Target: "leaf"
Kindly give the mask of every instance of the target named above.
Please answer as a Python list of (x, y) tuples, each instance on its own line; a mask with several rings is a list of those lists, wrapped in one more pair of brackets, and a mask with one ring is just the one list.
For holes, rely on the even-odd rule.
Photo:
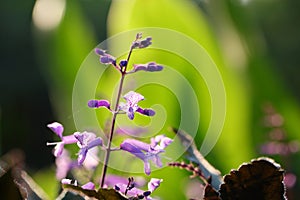
[(100, 189), (98, 192), (100, 199), (104, 198), (102, 199), (104, 200), (124, 200), (128, 199), (124, 197), (119, 193), (113, 189)]
[(208, 183), (205, 187), (204, 198), (204, 200), (221, 200), (219, 196), (219, 193), (209, 184)]
[(126, 198), (119, 193), (113, 189), (107, 189), (101, 188), (101, 189), (97, 191), (93, 190), (89, 190), (81, 188), (82, 187), (67, 184), (63, 184), (63, 188), (68, 191), (74, 192), (84, 197), (87, 197), (102, 200), (127, 200), (127, 198)]
[(222, 200), (232, 200), (241, 199), (245, 200), (256, 199), (263, 199), (282, 200), (286, 199), (285, 194), (285, 190), (283, 182), (283, 175), (284, 171), (279, 164), (275, 163), (272, 159), (266, 158), (260, 158), (251, 161), (251, 163), (241, 165), (238, 170), (232, 170), (229, 175), (224, 176), (224, 184), (221, 185), (220, 191)]

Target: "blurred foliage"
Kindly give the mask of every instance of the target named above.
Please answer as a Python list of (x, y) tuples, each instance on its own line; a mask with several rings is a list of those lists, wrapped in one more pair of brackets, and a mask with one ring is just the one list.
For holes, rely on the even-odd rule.
[[(1, 4), (1, 26), (5, 32), (1, 34), (2, 51), (1, 79), (1, 105), (0, 109), (1, 131), (1, 153), (15, 147), (22, 147), (29, 156), (30, 163), (40, 156), (36, 150), (51, 137), (51, 133), (43, 130), (47, 122), (58, 120), (65, 125), (67, 134), (75, 131), (72, 115), (72, 92), (77, 71), (88, 53), (99, 43), (109, 37), (121, 32), (144, 27), (157, 27), (173, 29), (188, 35), (204, 47), (217, 65), (224, 81), (226, 92), (226, 117), (223, 131), (216, 145), (206, 158), (224, 174), (245, 161), (262, 154), (258, 151), (261, 144), (268, 140), (267, 132), (262, 123), (264, 105), (270, 102), (285, 120), (284, 126), (289, 140), (299, 140), (298, 127), (300, 116), (299, 101), (300, 97), (299, 66), (299, 44), (300, 24), (299, 2), (290, 0), (286, 1), (274, 0), (267, 1), (251, 0), (206, 1), (202, 0), (155, 0), (147, 1), (117, 0), (113, 1), (103, 0), (67, 0), (64, 15), (58, 27), (47, 32), (32, 26), (30, 17), (35, 1), (11, 5), (3, 0)], [(189, 63), (166, 52), (148, 51), (149, 57), (136, 58), (144, 53), (137, 53), (134, 59), (141, 62), (153, 60), (167, 64), (180, 72), (195, 89), (201, 112), (201, 117), (196, 141), (199, 149), (201, 145), (210, 121), (211, 111), (211, 100), (204, 81), (200, 76), (196, 76)], [(162, 186), (155, 194), (165, 199), (184, 199), (184, 188), (187, 182), (178, 183), (178, 180), (185, 180), (186, 173), (173, 169), (166, 168), (154, 172), (152, 176), (164, 178)], [(164, 88), (147, 86), (138, 89), (144, 93), (148, 101), (143, 105), (151, 105), (157, 103), (168, 105), (167, 112), (179, 112), (175, 102), (169, 102), (173, 95)], [(289, 170), (300, 178), (299, 161), (297, 152), (289, 162)], [(168, 115), (168, 120), (162, 132), (170, 125), (175, 126), (179, 122), (178, 115)], [(38, 183), (46, 185), (43, 181), (50, 174), (40, 172), (35, 177)], [(289, 193), (291, 199), (295, 199), (299, 195), (299, 183)], [(107, 69), (104, 81), (109, 84), (116, 80)], [(39, 153), (48, 151), (45, 156), (49, 159), (50, 150), (43, 146)], [(48, 195), (53, 196), (53, 188), (46, 188)], [(159, 99), (149, 95), (154, 91), (159, 95)], [(285, 168), (286, 161), (283, 157), (279, 162)], [(108, 88), (105, 94), (100, 94), (106, 97), (113, 88)], [(40, 162), (35, 168), (45, 166)], [(19, 133), (17, 138), (11, 133)], [(100, 85), (97, 91), (104, 89)], [(42, 132), (44, 138), (38, 138)], [(137, 123), (149, 123), (141, 121)]]

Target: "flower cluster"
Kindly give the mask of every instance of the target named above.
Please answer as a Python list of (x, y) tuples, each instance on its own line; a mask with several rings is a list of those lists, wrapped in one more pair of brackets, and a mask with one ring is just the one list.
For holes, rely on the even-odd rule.
[[(156, 178), (152, 178), (148, 184), (148, 190), (144, 191), (138, 188), (139, 184), (137, 184), (131, 176), (126, 183), (122, 178), (106, 174), (110, 153), (114, 150), (127, 152), (139, 159), (144, 163), (144, 171), (146, 175), (151, 175), (150, 160), (158, 167), (163, 167), (162, 161), (160, 156), (173, 141), (164, 135), (158, 135), (154, 137), (147, 143), (131, 138), (127, 138), (122, 141), (119, 147), (112, 149), (111, 145), (114, 133), (116, 117), (120, 114), (126, 114), (130, 120), (134, 120), (135, 113), (151, 117), (155, 115), (155, 110), (148, 108), (143, 108), (138, 105), (139, 102), (145, 99), (144, 96), (134, 91), (130, 91), (123, 95), (125, 102), (119, 102), (122, 95), (123, 81), (126, 75), (138, 72), (138, 71), (155, 72), (163, 70), (163, 66), (154, 62), (150, 62), (145, 64), (134, 64), (131, 70), (127, 69), (130, 57), (134, 49), (140, 49), (148, 47), (152, 44), (152, 38), (148, 37), (142, 40), (142, 34), (138, 33), (131, 46), (130, 51), (126, 60), (117, 61), (115, 57), (109, 54), (104, 50), (96, 48), (95, 52), (99, 57), (100, 64), (111, 65), (120, 72), (121, 76), (118, 95), (115, 103), (115, 107), (111, 107), (112, 104), (107, 99), (92, 99), (87, 102), (87, 106), (94, 109), (101, 108), (107, 108), (112, 114), (112, 121), (110, 130), (107, 134), (109, 137), (106, 145), (103, 139), (94, 133), (85, 131), (83, 132), (75, 132), (67, 136), (63, 136), (64, 127), (57, 121), (47, 125), (62, 141), (47, 143), (47, 145), (55, 145), (53, 153), (56, 158), (57, 171), (56, 176), (60, 179), (62, 184), (69, 184), (77, 187), (79, 185), (77, 180), (68, 179), (67, 174), (71, 169), (84, 167), (97, 173), (96, 169), (99, 165), (99, 150), (104, 153), (104, 160), (100, 184), (100, 188), (113, 187), (116, 191), (121, 193), (130, 197), (136, 197), (139, 199), (151, 199), (150, 195), (160, 184), (164, 180)], [(64, 145), (76, 143), (79, 149), (77, 155), (77, 161), (73, 161)], [(80, 187), (84, 190), (94, 190), (96, 184), (90, 181)]]
[(122, 150), (126, 151), (141, 159), (144, 163), (144, 168), (145, 174), (150, 175), (151, 172), (149, 160), (150, 160), (155, 163), (156, 167), (162, 167), (162, 163), (159, 154), (164, 152), (164, 150), (167, 146), (171, 144), (173, 140), (163, 135), (159, 135), (154, 138), (151, 139), (151, 143), (149, 144), (133, 139), (127, 139), (122, 142), (120, 146)]

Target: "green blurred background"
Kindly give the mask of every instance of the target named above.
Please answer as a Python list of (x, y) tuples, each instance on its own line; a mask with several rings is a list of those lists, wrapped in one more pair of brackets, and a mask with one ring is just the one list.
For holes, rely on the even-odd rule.
[[(278, 162), (292, 175), (300, 176), (299, 167), (300, 162), (298, 150), (300, 113), (300, 81), (299, 77), (300, 49), (300, 2), (291, 0), (284, 1), (276, 0), (151, 0), (147, 1), (137, 0), (51, 0), (27, 1), (15, 0), (0, 2), (1, 52), (0, 84), (2, 93), (0, 100), (0, 154), (3, 155), (12, 149), (19, 148), (25, 152), (27, 170), (51, 197), (55, 196), (57, 186), (45, 187), (50, 182), (55, 182), (53, 167), (54, 158), (51, 154), (51, 149), (44, 144), (54, 137), (46, 128), (46, 124), (56, 120), (65, 125), (65, 131), (69, 133), (75, 130), (72, 109), (72, 90), (77, 71), (87, 55), (93, 48), (108, 37), (123, 31), (144, 27), (159, 27), (172, 29), (183, 33), (191, 37), (204, 47), (218, 66), (225, 84), (227, 100), (227, 110), (224, 128), (217, 144), (206, 158), (224, 174), (243, 163), (263, 155), (272, 157)], [(185, 188), (188, 183), (188, 173), (173, 169), (165, 169), (159, 172), (155, 172), (154, 176), (163, 176), (164, 182), (156, 194), (164, 199), (185, 199)], [(197, 90), (199, 105), (203, 112), (196, 140), (199, 148), (210, 118), (209, 107), (209, 97), (206, 91)], [(268, 155), (261, 149), (262, 145), (273, 140), (292, 150), (282, 153), (282, 151)], [(289, 199), (296, 199), (300, 197), (300, 186), (297, 179), (295, 183), (291, 182), (288, 191)], [(193, 75), (193, 71), (183, 70), (184, 75), (194, 87), (204, 87)], [(157, 54), (153, 58), (170, 64), (177, 62)], [(263, 123), (273, 116), (281, 122)], [(169, 125), (176, 126), (176, 115), (171, 117)], [(274, 131), (284, 132), (281, 138), (275, 136)], [(163, 97), (152, 101), (166, 101)], [(146, 90), (151, 93), (151, 88)]]

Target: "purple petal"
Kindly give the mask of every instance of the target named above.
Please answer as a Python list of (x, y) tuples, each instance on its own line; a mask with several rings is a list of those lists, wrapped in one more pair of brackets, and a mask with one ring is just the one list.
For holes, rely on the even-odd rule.
[(156, 156), (152, 157), (152, 161), (154, 162), (156, 166), (161, 168), (162, 167), (162, 163), (161, 159), (158, 155), (154, 155)]
[(78, 165), (82, 165), (82, 164), (84, 161), (86, 157), (88, 150), (87, 148), (81, 148), (78, 154), (78, 160), (77, 158), (78, 164)]
[(169, 138), (164, 135), (157, 135), (156, 137), (152, 138), (151, 139), (151, 147), (155, 149), (159, 149), (163, 150), (164, 149), (168, 146), (173, 142), (173, 140)]
[(158, 65), (158, 64), (154, 62), (150, 62), (146, 64), (142, 64), (134, 65), (134, 69), (131, 72), (143, 71), (154, 72), (163, 70), (163, 66), (162, 65)]
[(151, 200), (153, 198), (149, 197), (151, 198), (147, 197), (151, 194), (151, 191), (145, 191), (143, 194), (146, 200)]
[(128, 118), (131, 120), (135, 119), (134, 118), (134, 112), (132, 107), (129, 107), (127, 114)]
[[(158, 135), (153, 138), (151, 138), (151, 147), (155, 149), (164, 149), (172, 143), (173, 141), (172, 139), (167, 137), (164, 135)], [(159, 143), (159, 147), (158, 145)]]
[(105, 180), (105, 184), (109, 187), (111, 187), (117, 184), (127, 184), (128, 182), (128, 178), (126, 178), (119, 176), (110, 174), (106, 176)]
[(145, 48), (152, 44), (151, 40), (153, 39), (150, 37), (148, 37), (143, 40), (138, 40), (133, 42), (132, 47), (133, 48)]
[(77, 132), (74, 133), (74, 137), (78, 140), (77, 144), (80, 148), (80, 150), (78, 154), (78, 164), (81, 165), (84, 161), (86, 158), (88, 150), (94, 147), (103, 145), (103, 140), (99, 137), (96, 138), (96, 135), (93, 133), (84, 131), (83, 133)]
[(61, 138), (62, 138), (62, 134), (64, 130), (64, 127), (62, 126), (63, 125), (57, 122), (53, 122), (53, 123), (47, 125), (48, 129), (49, 128)]
[(66, 150), (64, 151), (63, 151), (61, 156), (60, 156), (55, 159), (56, 169), (56, 176), (57, 180), (60, 180), (66, 177), (68, 172), (70, 169), (72, 165), (72, 161), (67, 150)]
[(165, 137), (161, 140), (160, 145), (162, 149), (164, 149), (168, 146), (173, 142), (173, 140), (167, 137)]
[(91, 148), (93, 149), (89, 149), (86, 155), (86, 157), (83, 163), (83, 165), (86, 169), (91, 170), (95, 170), (95, 169), (99, 164), (100, 160), (98, 156), (99, 149), (97, 148)]
[(133, 145), (128, 142), (124, 141), (120, 144), (120, 149), (121, 149), (130, 153), (139, 158), (143, 160), (145, 159), (145, 155), (140, 149)]
[(83, 142), (84, 144), (84, 135), (83, 134), (79, 132), (76, 132), (73, 134), (74, 136), (82, 146)]
[(105, 55), (100, 57), (100, 62), (103, 64), (111, 64), (115, 63), (116, 59), (115, 61), (115, 58), (108, 54)]
[(87, 183), (81, 186), (81, 188), (89, 190), (94, 190), (95, 188), (95, 187), (94, 183), (90, 182)]
[(128, 62), (127, 60), (121, 60), (119, 64), (121, 68), (127, 66)]
[(77, 142), (77, 139), (73, 136), (75, 135), (67, 135), (69, 136), (64, 136), (62, 139), (62, 140), (64, 143), (65, 144), (72, 144)]
[(147, 152), (148, 150), (149, 152), (150, 146), (150, 145), (141, 141), (133, 139), (126, 139), (121, 143), (123, 144), (124, 142), (124, 144), (128, 143), (134, 146), (139, 149)]
[(97, 48), (95, 49), (95, 53), (99, 55), (100, 57), (100, 62), (104, 64), (111, 64), (115, 65), (116, 61), (116, 60), (112, 55), (105, 53), (105, 51), (101, 49)]
[(101, 56), (104, 56), (106, 54), (104, 50), (97, 48), (95, 48), (95, 53)]
[(151, 109), (143, 109), (139, 107), (136, 111), (136, 112), (140, 112), (138, 113), (148, 116), (154, 116), (155, 115), (155, 111)]
[[(133, 189), (127, 191), (127, 195), (130, 196), (136, 196), (142, 194), (143, 194), (144, 191), (134, 187), (135, 188), (131, 188)], [(127, 182), (126, 184), (122, 183), (118, 183), (114, 185), (115, 189), (116, 190), (124, 194), (127, 188)]]
[(152, 192), (160, 186), (160, 184), (163, 180), (164, 179), (151, 178), (150, 182), (148, 184), (148, 190)]
[(103, 140), (99, 137), (96, 138), (88, 143), (88, 144), (87, 148), (90, 149), (97, 146), (103, 146)]
[(151, 37), (147, 37), (147, 38), (141, 41), (141, 44), (139, 48), (144, 48), (149, 46), (153, 43), (151, 42), (152, 38)]
[(55, 157), (58, 157), (62, 155), (64, 148), (64, 142), (61, 142), (57, 143), (54, 149), (54, 152), (53, 153)]
[(163, 69), (163, 66), (159, 65), (154, 62), (151, 62), (147, 64), (147, 71), (151, 72), (160, 71)]
[[(127, 178), (120, 176), (109, 174), (108, 174), (105, 179), (105, 184), (110, 187), (112, 187), (117, 184), (123, 184), (127, 186), (128, 182), (128, 178)], [(134, 180), (134, 185), (137, 187), (141, 187), (145, 185), (145, 181), (144, 177), (138, 176), (140, 177), (135, 177)]]
[(96, 135), (94, 133), (85, 131), (81, 133), (80, 132), (76, 132), (73, 134), (74, 136), (78, 141), (77, 145), (81, 148), (83, 147), (87, 147), (89, 144), (91, 142), (96, 139)]
[(88, 107), (92, 108), (107, 107), (105, 108), (110, 109), (110, 105), (109, 101), (105, 100), (89, 100), (88, 103)]
[(133, 91), (132, 91), (128, 92), (128, 93), (124, 95), (124, 98), (127, 102), (128, 103), (132, 106), (138, 103), (139, 101), (144, 100), (144, 96), (143, 96), (140, 94)]
[(151, 170), (149, 161), (147, 160), (145, 160), (144, 163), (144, 171), (146, 175), (150, 175), (151, 174)]
[(139, 71), (147, 71), (147, 67), (145, 65), (141, 64), (139, 65), (134, 65), (134, 70), (132, 70), (136, 72)]

